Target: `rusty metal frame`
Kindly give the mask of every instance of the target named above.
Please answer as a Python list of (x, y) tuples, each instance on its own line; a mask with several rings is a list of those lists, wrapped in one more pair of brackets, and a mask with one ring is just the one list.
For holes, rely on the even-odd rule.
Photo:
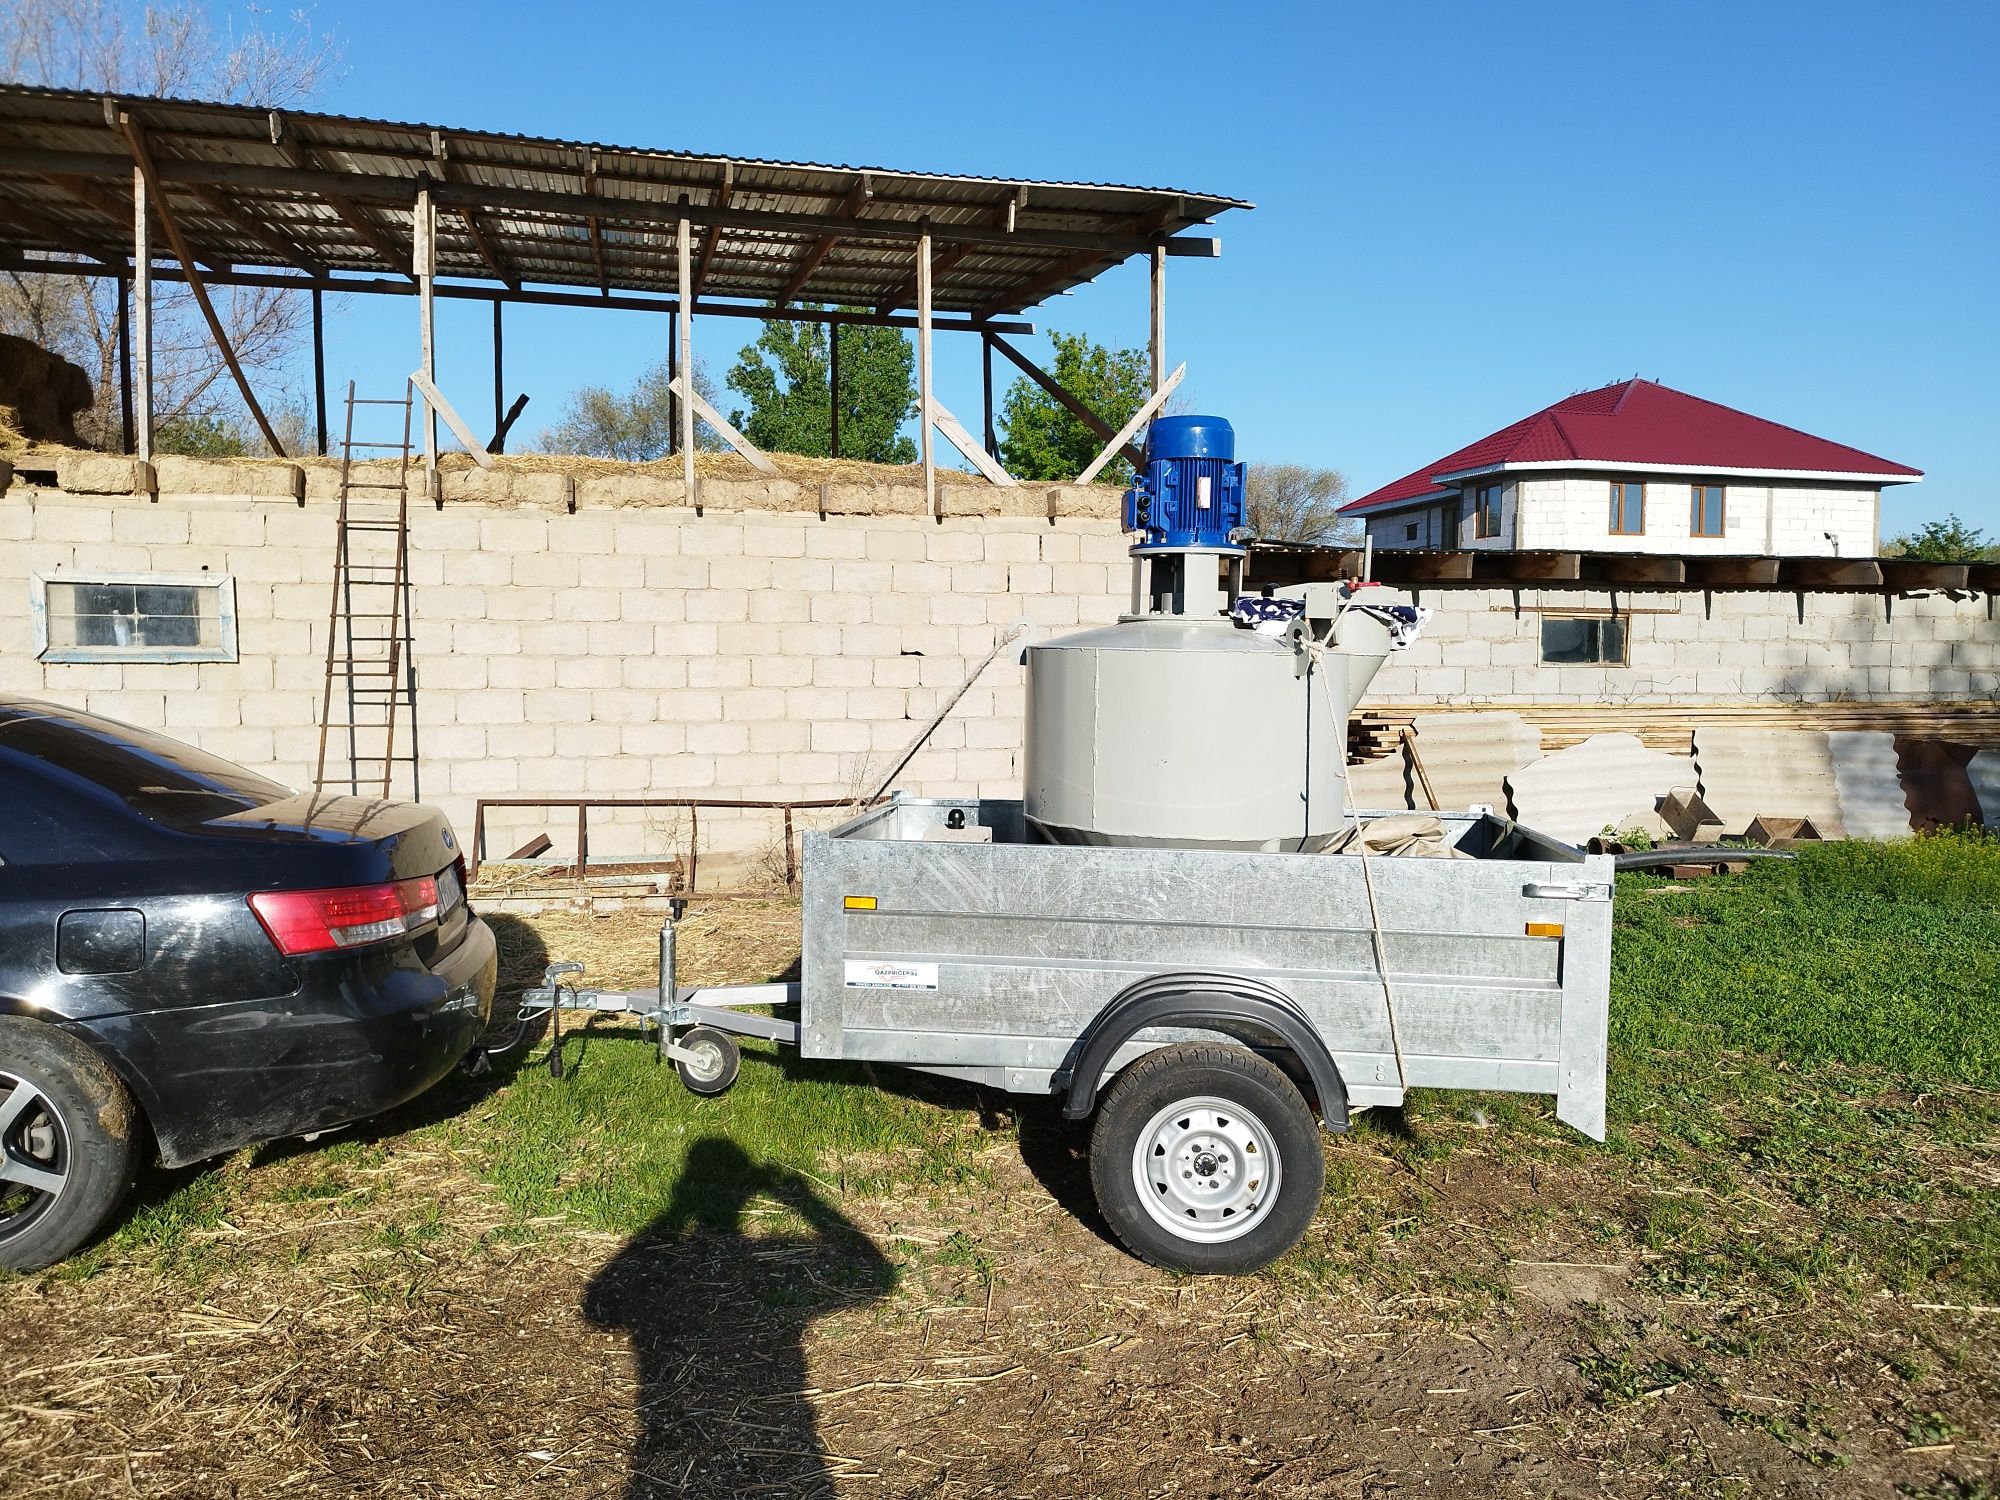
[(697, 895), (700, 810), (765, 811), (782, 813), (787, 889), (797, 886), (798, 856), (794, 812), (836, 809), (860, 810), (865, 804), (853, 798), (778, 799), (739, 799), (680, 797), (483, 797), (475, 800), (468, 877), (475, 879), (485, 859), (486, 814), (489, 808), (526, 808), (550, 811), (573, 809), (577, 816), (577, 856), (572, 869), (579, 882), (585, 879), (588, 865), (588, 817), (592, 810), (637, 809), (687, 809), (690, 819), (685, 896)]

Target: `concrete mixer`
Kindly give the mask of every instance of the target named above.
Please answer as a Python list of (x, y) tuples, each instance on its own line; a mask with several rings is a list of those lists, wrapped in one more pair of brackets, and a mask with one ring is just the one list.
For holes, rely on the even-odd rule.
[(896, 793), (802, 842), (802, 962), (797, 982), (690, 989), (675, 983), (675, 925), (661, 929), (659, 984), (630, 992), (581, 987), (576, 962), (553, 965), (524, 1010), (634, 1011), (657, 1025), (658, 1048), (692, 1091), (719, 1094), (738, 1076), (738, 1037), (762, 1038), (810, 1058), (899, 1066), (1056, 1102), (1070, 1119), (1092, 1118), (1091, 1179), (1107, 1222), (1134, 1253), (1162, 1267), (1236, 1273), (1269, 1264), (1307, 1230), (1326, 1170), (1319, 1130), (1342, 1132), (1356, 1109), (1401, 1105), (1412, 1088), (1504, 1090), (1553, 1096), (1556, 1117), (1602, 1140), (1613, 865), (1481, 808), (1437, 814), (1426, 834), (1397, 845), (1427, 858), (1378, 856), (1384, 814), (1350, 811), (1345, 772), (1346, 720), (1384, 657), (1424, 622), (1408, 600), (1352, 581), (1246, 595), (1244, 479), (1228, 424), (1211, 416), (1157, 419), (1124, 512), (1134, 566), (1130, 607), (1117, 624), (1029, 646), (1023, 797), (915, 799)]

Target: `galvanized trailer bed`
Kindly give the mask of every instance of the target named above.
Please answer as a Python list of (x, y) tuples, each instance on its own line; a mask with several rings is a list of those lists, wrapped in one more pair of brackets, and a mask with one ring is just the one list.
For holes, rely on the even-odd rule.
[[(1603, 1138), (1613, 865), (1484, 811), (1441, 815), (1446, 841), (1471, 859), (1268, 853), (1173, 847), (1090, 847), (1029, 842), (1020, 801), (897, 798), (803, 842), (802, 967), (799, 982), (690, 989), (674, 983), (673, 924), (662, 928), (660, 987), (632, 992), (570, 988), (577, 965), (557, 965), (526, 1005), (634, 1012), (660, 1025), (660, 1047), (696, 1092), (721, 1093), (736, 1077), (735, 1034), (774, 1038), (811, 1058), (894, 1064), (1027, 1095), (1061, 1095), (1068, 1115), (1081, 1118), (1145, 1054), (1191, 1042), (1220, 1043), (1277, 1061), (1330, 1129), (1344, 1129), (1350, 1108), (1401, 1103), (1409, 1087), (1499, 1090), (1553, 1095), (1558, 1117), (1595, 1140)], [(1209, 1260), (1140, 1252), (1197, 1269), (1240, 1269), (1270, 1257), (1228, 1262), (1228, 1236), (1216, 1229)], [(1230, 1157), (1219, 1126), (1202, 1139)], [(797, 1020), (759, 1012), (797, 1004)], [(1215, 1165), (1204, 1148), (1189, 1163)]]

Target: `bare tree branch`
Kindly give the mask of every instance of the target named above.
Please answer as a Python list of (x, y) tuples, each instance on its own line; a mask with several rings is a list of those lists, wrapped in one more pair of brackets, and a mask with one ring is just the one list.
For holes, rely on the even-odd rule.
[(1321, 545), (1358, 544), (1362, 531), (1361, 523), (1340, 517), (1336, 512), (1346, 498), (1346, 477), (1337, 470), (1287, 464), (1257, 463), (1249, 466), (1246, 481), (1247, 524), (1258, 539)]
[[(309, 10), (274, 18), (253, 10), (241, 25), (233, 16), (218, 27), (199, 0), (169, 0), (142, 6), (111, 0), (0, 0), (0, 78), (46, 86), (288, 107), (312, 97), (338, 70), (341, 55), (333, 33), (315, 31)], [(116, 281), (9, 273), (0, 284), (0, 331), (18, 333), (94, 374), (95, 402), (76, 424), (86, 440), (104, 448), (118, 446), (122, 431)], [(212, 418), (239, 427), (244, 414), (239, 395), (226, 383), (216, 350), (186, 288), (156, 282), (154, 300), (154, 413), (160, 423)], [(268, 384), (282, 407), (296, 381), (294, 371), (310, 325), (306, 293), (236, 288), (218, 309), (228, 337), (261, 399)]]

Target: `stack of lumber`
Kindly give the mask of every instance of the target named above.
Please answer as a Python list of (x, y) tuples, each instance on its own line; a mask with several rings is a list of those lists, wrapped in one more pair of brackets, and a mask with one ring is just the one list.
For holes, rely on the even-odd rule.
[[(1510, 711), (1540, 729), (1544, 750), (1566, 748), (1599, 733), (1632, 733), (1650, 748), (1685, 754), (1698, 727), (1817, 731), (1878, 731), (1905, 738), (2000, 748), (2000, 701), (1689, 704), (1666, 701), (1616, 704), (1508, 704), (1425, 707), (1424, 714)], [(1393, 748), (1398, 727), (1413, 721), (1414, 713), (1370, 710), (1357, 717), (1366, 733)]]

